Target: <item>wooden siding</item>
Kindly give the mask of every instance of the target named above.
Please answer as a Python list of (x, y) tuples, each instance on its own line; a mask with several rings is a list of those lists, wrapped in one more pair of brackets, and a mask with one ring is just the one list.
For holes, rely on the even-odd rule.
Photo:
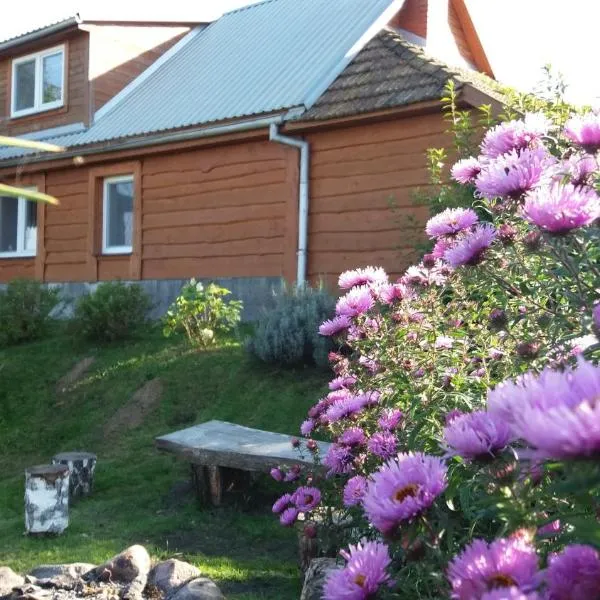
[[(60, 199), (61, 205), (45, 207), (43, 222), (43, 260), (0, 259), (0, 282), (19, 276), (41, 276), (47, 281), (89, 281), (115, 279), (158, 279), (198, 277), (222, 277), (283, 276), (291, 282), (296, 278), (298, 210), (298, 150), (263, 140), (199, 147), (153, 155), (138, 155), (134, 160), (46, 171), (45, 190)], [(311, 163), (308, 270), (312, 281), (322, 276), (333, 286), (341, 271), (359, 266), (381, 265), (394, 275), (400, 275), (414, 257), (414, 247), (421, 237), (428, 210), (414, 201), (414, 189), (428, 185), (425, 149), (446, 144), (445, 124), (440, 113), (335, 128), (311, 130), (304, 135), (311, 145)], [(131, 256), (103, 256), (98, 247), (101, 218), (98, 184), (102, 177), (125, 171), (133, 172), (136, 178), (134, 249)]]
[(91, 112), (95, 112), (140, 74), (190, 30), (189, 27), (175, 26), (95, 24), (83, 24), (82, 28), (90, 33), (90, 58), (89, 73), (91, 89)]
[(19, 135), (43, 129), (58, 127), (73, 123), (88, 122), (89, 118), (88, 77), (88, 34), (78, 30), (54, 45), (62, 43), (66, 44), (66, 76), (65, 103), (63, 107), (26, 116), (15, 118), (10, 118), (11, 104), (11, 90), (12, 60), (47, 47), (43, 42), (39, 47), (29, 48), (26, 52), (0, 60), (0, 135)]
[(334, 286), (338, 274), (344, 270), (367, 265), (382, 266), (393, 275), (400, 275), (413, 259), (415, 244), (421, 240), (422, 227), (428, 216), (428, 208), (415, 204), (414, 193), (416, 188), (425, 188), (428, 183), (425, 153), (427, 148), (441, 146), (448, 141), (444, 132), (446, 127), (440, 113), (309, 134), (312, 151), (310, 212), (309, 217), (309, 276), (313, 281), (321, 277)]

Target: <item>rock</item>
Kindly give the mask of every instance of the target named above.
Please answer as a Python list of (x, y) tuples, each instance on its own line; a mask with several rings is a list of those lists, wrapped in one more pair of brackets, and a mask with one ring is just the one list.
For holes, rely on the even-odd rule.
[(198, 577), (198, 578), (191, 580), (182, 587), (171, 598), (171, 600), (225, 600), (225, 597), (215, 583), (210, 579), (206, 577)]
[(74, 578), (77, 578), (82, 576), (95, 568), (95, 564), (83, 563), (73, 563), (69, 564), (41, 565), (35, 568), (27, 574), (40, 580), (50, 579), (61, 576), (66, 576)]
[(150, 569), (151, 563), (150, 557), (146, 549), (140, 545), (135, 545), (128, 548), (105, 563), (95, 568), (90, 575), (100, 580), (111, 581), (121, 583), (131, 583), (135, 580), (143, 580), (145, 586), (146, 579)]
[(300, 600), (321, 600), (323, 591), (323, 584), (328, 573), (332, 570), (340, 568), (335, 559), (331, 558), (317, 558), (312, 560), (306, 572), (305, 578)]
[(198, 568), (188, 563), (175, 559), (170, 559), (159, 563), (152, 569), (148, 577), (148, 584), (155, 586), (164, 593), (166, 597), (171, 595), (187, 582), (200, 576), (200, 572)]
[(17, 574), (11, 569), (8, 567), (0, 567), (0, 596), (6, 595), (10, 593), (14, 587), (18, 587), (25, 584), (25, 579), (21, 576)]

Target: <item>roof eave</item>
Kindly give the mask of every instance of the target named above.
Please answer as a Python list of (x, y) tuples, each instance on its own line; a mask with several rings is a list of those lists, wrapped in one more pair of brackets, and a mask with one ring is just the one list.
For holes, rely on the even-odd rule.
[(12, 50), (20, 46), (37, 41), (58, 33), (63, 33), (72, 30), (78, 29), (80, 21), (78, 15), (70, 18), (8, 40), (0, 43), (0, 55)]
[(504, 111), (505, 104), (499, 99), (470, 83), (465, 82), (462, 87), (460, 94), (461, 99), (467, 104), (473, 108), (477, 108), (483, 105), (490, 105), (494, 115), (498, 115)]

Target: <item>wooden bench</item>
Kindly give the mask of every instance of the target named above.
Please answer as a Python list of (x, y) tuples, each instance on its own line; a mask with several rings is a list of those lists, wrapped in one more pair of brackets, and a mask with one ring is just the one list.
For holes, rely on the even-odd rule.
[[(305, 448), (305, 441), (301, 440), (301, 452), (291, 446), (292, 436), (254, 429), (223, 421), (214, 420), (155, 438), (155, 444), (159, 450), (171, 453), (191, 463), (193, 480), (200, 502), (205, 503), (209, 499), (215, 507), (221, 504), (223, 491), (233, 482), (242, 479), (250, 472), (268, 472), (274, 467), (280, 466), (287, 468), (300, 464), (313, 466), (312, 454)], [(320, 455), (324, 456), (331, 444), (318, 441)]]

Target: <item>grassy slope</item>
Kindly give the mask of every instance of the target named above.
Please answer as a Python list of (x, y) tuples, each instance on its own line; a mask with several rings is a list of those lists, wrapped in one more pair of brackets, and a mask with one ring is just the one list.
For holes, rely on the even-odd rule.
[[(22, 571), (42, 562), (86, 561), (99, 562), (132, 543), (143, 543), (155, 557), (181, 555), (219, 582), (229, 598), (250, 600), (297, 597), (299, 586), (294, 532), (280, 527), (269, 513), (269, 504), (278, 490), (266, 479), (260, 480), (251, 497), (232, 499), (227, 507), (200, 511), (187, 484), (188, 466), (153, 450), (153, 436), (213, 418), (292, 434), (322, 388), (326, 376), (309, 370), (284, 371), (251, 362), (236, 343), (205, 353), (192, 353), (182, 343), (166, 341), (151, 333), (145, 338), (122, 347), (93, 348), (75, 345), (65, 335), (0, 353), (0, 563)], [(23, 537), (23, 468), (48, 461), (55, 452), (81, 448), (98, 453), (99, 459), (94, 495), (71, 508), (71, 526), (61, 537), (49, 539)], [(165, 387), (161, 403), (138, 428), (105, 436), (104, 425), (145, 381), (160, 376)], [(56, 381), (79, 359), (91, 355), (97, 358), (92, 370), (71, 392), (56, 394)]]

